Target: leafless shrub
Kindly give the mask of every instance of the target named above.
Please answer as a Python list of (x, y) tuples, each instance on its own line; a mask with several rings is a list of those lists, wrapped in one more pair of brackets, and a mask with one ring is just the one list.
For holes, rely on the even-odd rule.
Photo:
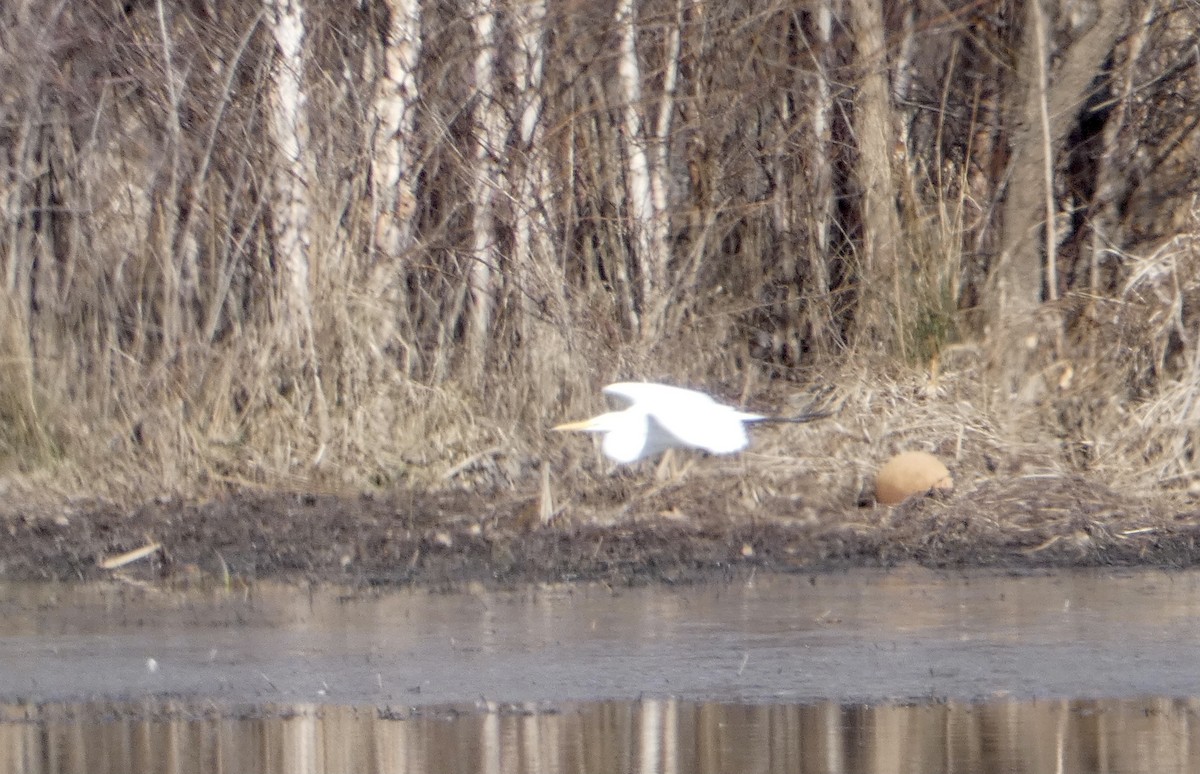
[[(1197, 70), (1194, 6), (1173, 0), (1122, 4), (1115, 43), (1089, 34), (1102, 15), (1048, 9), (1048, 92), (1063, 68), (1102, 53), (1103, 64), (1076, 88), (1028, 95), (1024, 3), (807, 4), (570, 3), (300, 3), (296, 30), (269, 4), (84, 1), (39, 7), (17, 1), (0, 9), (0, 278), (5, 306), (0, 323), (0, 453), (15, 459), (56, 460), (61, 481), (102, 466), (113, 492), (191, 491), (280, 483), (351, 488), (402, 483), (438, 484), (487, 449), (497, 483), (516, 485), (561, 449), (542, 437), (549, 416), (591, 406), (597, 385), (618, 377), (670, 380), (749, 400), (835, 372), (871, 416), (905, 416), (896, 361), (962, 381), (951, 361), (970, 349), (986, 364), (1024, 344), (998, 330), (997, 305), (1014, 292), (1054, 329), (1022, 377), (1040, 381), (1030, 421), (1001, 431), (989, 418), (1009, 397), (983, 386), (960, 397), (985, 414), (959, 421), (974, 447), (1055, 448), (1062, 464), (1113, 467), (1119, 459), (1142, 480), (1190, 486), (1194, 440), (1188, 404), (1200, 375), (1193, 332)], [(1038, 157), (1052, 184), (1021, 206), (1014, 175)], [(1054, 106), (1036, 145), (1023, 145), (1018, 104)], [(941, 447), (949, 430), (931, 430), (905, 439)], [(1002, 270), (1005, 249), (1027, 272)], [(1070, 7), (1113, 10), (1110, 0)]]

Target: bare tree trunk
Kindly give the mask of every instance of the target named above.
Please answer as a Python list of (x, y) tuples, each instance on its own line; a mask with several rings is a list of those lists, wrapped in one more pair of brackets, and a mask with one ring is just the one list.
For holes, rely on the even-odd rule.
[(7, 288), (0, 288), (0, 389), (0, 415), (5, 420), (0, 425), (0, 448), (21, 450), (24, 464), (45, 460), (54, 449), (54, 440), (47, 431), (47, 425), (39, 410), (36, 395), (38, 383), (34, 370), (35, 359), (31, 344), (28, 311), (23, 299), (17, 300)]
[[(653, 258), (661, 284), (646, 305), (649, 327), (650, 340), (657, 339), (663, 324), (665, 313), (674, 294), (672, 279), (668, 274), (670, 255), (670, 217), (668, 209), (669, 141), (676, 104), (676, 94), (678, 86), (685, 0), (676, 0), (674, 23), (667, 28), (663, 59), (664, 67), (657, 119), (648, 138), (652, 161), (650, 181), (653, 204), (653, 220), (648, 225)], [(697, 12), (704, 13), (704, 6), (702, 0), (693, 0)]]
[[(636, 16), (634, 0), (618, 0), (616, 18), (621, 37), (618, 65), (618, 76), (625, 101), (623, 112), (625, 151), (625, 181), (627, 213), (633, 235), (634, 263), (639, 267), (640, 304), (642, 311), (657, 286), (660, 262), (657, 256), (651, 256), (652, 246), (647, 229), (654, 218), (650, 179), (649, 158), (645, 145), (643, 124), (638, 112), (642, 99), (640, 65), (637, 50)], [(639, 328), (642, 321), (637, 317)]]
[(298, 344), (311, 345), (312, 313), (309, 280), (309, 247), (312, 239), (308, 227), (311, 215), (309, 188), (313, 175), (308, 159), (310, 136), (307, 99), (303, 84), (305, 23), (302, 0), (267, 0), (268, 18), (278, 53), (278, 63), (272, 84), (268, 127), (276, 154), (273, 166), (273, 195), (272, 214), (275, 248), (283, 275), (281, 321)]
[(467, 278), (470, 302), (468, 317), (468, 348), (469, 368), (477, 375), (481, 374), (487, 357), (492, 320), (498, 258), (495, 240), (495, 198), (499, 180), (498, 159), (504, 144), (503, 128), (504, 118), (496, 86), (497, 30), (497, 15), (493, 0), (474, 0), (472, 12), (477, 48), (474, 62), (475, 122), (474, 166), (471, 196), (473, 206), (471, 260)]
[(312, 390), (312, 409), (316, 418), (319, 448), (313, 461), (321, 460), (329, 433), (328, 407), (325, 399), (315, 341), (310, 276), (310, 220), (312, 216), (311, 187), (315, 180), (315, 166), (312, 161), (307, 96), (303, 81), (305, 59), (303, 50), (306, 33), (302, 0), (267, 0), (267, 18), (276, 43), (278, 58), (270, 95), (268, 128), (277, 154), (273, 162), (272, 217), (274, 244), (283, 276), (280, 323), (286, 347), (293, 350), (308, 367)]
[(897, 194), (892, 168), (892, 154), (895, 132), (884, 39), (884, 22), (880, 0), (849, 0), (850, 24), (859, 60), (863, 69), (856, 97), (856, 129), (859, 156), (856, 174), (862, 191), (862, 223), (863, 233), (860, 262), (861, 297), (857, 327), (859, 342), (886, 346), (890, 342), (899, 343), (903, 355), (906, 321), (900, 317), (903, 310), (899, 274), (900, 224), (896, 208)]
[[(713, 254), (718, 221), (722, 217), (724, 201), (717, 184), (723, 160), (713, 153), (703, 131), (697, 131), (677, 145), (686, 157), (688, 193), (681, 195), (689, 202), (682, 216), (684, 222), (677, 228), (685, 237), (676, 248), (679, 252), (672, 267), (670, 292), (664, 299), (665, 307), (661, 312), (661, 330), (680, 331), (693, 310), (691, 305), (676, 302), (701, 285), (701, 270)], [(676, 27), (678, 32), (668, 44), (670, 79), (678, 80), (678, 62), (685, 58), (684, 45), (688, 47), (687, 60), (698, 63), (709, 57), (707, 49), (712, 46), (710, 5), (704, 0), (693, 0), (686, 4), (679, 2), (676, 6)], [(679, 96), (679, 85), (673, 85), (670, 90), (672, 97), (665, 104), (687, 106), (682, 110), (699, 116), (724, 106), (727, 95), (713, 92), (710, 72), (722, 65), (710, 62), (692, 70), (685, 84), (686, 92)], [(665, 121), (659, 134), (662, 138), (660, 164), (662, 169), (670, 170), (669, 147), (670, 113), (660, 113), (660, 121)]]
[(170, 104), (167, 122), (170, 150), (170, 168), (155, 199), (157, 212), (153, 220), (152, 239), (156, 244), (161, 275), (159, 325), (162, 339), (159, 357), (165, 361), (174, 357), (180, 347), (182, 335), (182, 313), (180, 307), (183, 300), (179, 266), (182, 250), (176, 250), (179, 234), (177, 234), (179, 197), (184, 172), (180, 157), (181, 129), (179, 119), (180, 103), (179, 86), (182, 80), (174, 65), (174, 44), (169, 31), (169, 22), (163, 0), (157, 0), (155, 8), (162, 51), (161, 61)]
[(815, 13), (816, 51), (812, 93), (816, 95), (811, 106), (810, 118), (813, 167), (811, 171), (810, 244), (808, 264), (808, 278), (809, 302), (804, 305), (804, 314), (808, 319), (809, 335), (820, 353), (824, 350), (823, 343), (829, 341), (833, 326), (833, 313), (830, 296), (830, 238), (835, 206), (832, 135), (833, 104), (829, 63), (831, 47), (834, 0), (819, 0)]
[(4, 287), (12, 301), (19, 305), (21, 316), (32, 334), (34, 301), (33, 296), (33, 255), (36, 248), (23, 215), (26, 204), (24, 193), (25, 189), (19, 170), (32, 166), (35, 118), (28, 112), (15, 127), (16, 138), (9, 148), (11, 165), (3, 168), (5, 173), (0, 182), (0, 216), (5, 224), (4, 249), (0, 254), (3, 264)]
[[(1122, 0), (1097, 0), (1087, 5), (1088, 12), (1072, 18), (1082, 26), (1074, 29), (1064, 52), (1050, 51), (1045, 41), (1049, 26), (1042, 0), (1027, 0), (1028, 24), (1017, 75), (1020, 82), (1007, 123), (1016, 128), (1011, 141), (1006, 198), (1003, 205), (1001, 251), (992, 273), (990, 324), (998, 355), (999, 378), (1007, 395), (1026, 403), (1035, 400), (1042, 391), (1034, 358), (1039, 348), (1058, 347), (1062, 332), (1057, 314), (1041, 320), (1035, 317), (1042, 304), (1044, 280), (1053, 280), (1053, 274), (1042, 260), (1053, 259), (1055, 246), (1045, 240), (1053, 237), (1053, 201), (1047, 202), (1045, 174), (1063, 145), (1064, 138), (1104, 60), (1113, 49), (1128, 9)], [(1059, 64), (1052, 76), (1038, 76), (1053, 54), (1060, 53)], [(1046, 236), (1039, 245), (1039, 233)]]
[(637, 18), (634, 0), (618, 0), (616, 18), (621, 37), (618, 65), (618, 78), (625, 101), (623, 116), (625, 151), (626, 212), (633, 238), (634, 262), (638, 270), (641, 316), (637, 324), (644, 339), (656, 337), (665, 300), (661, 297), (665, 284), (669, 252), (665, 206), (665, 172), (659, 164), (664, 152), (659, 146), (665, 139), (661, 132), (669, 128), (679, 44), (677, 27), (674, 35), (668, 34), (668, 53), (671, 57), (664, 79), (664, 92), (657, 123), (651, 124), (649, 107), (643, 105), (641, 66), (637, 50)]
[(1100, 259), (1115, 245), (1123, 244), (1125, 240), (1118, 209), (1120, 201), (1124, 200), (1134, 183), (1124, 171), (1120, 162), (1132, 152), (1128, 146), (1135, 138), (1129, 130), (1130, 107), (1133, 102), (1142, 57), (1147, 51), (1149, 27), (1160, 11), (1158, 0), (1148, 0), (1124, 43), (1123, 71), (1119, 75), (1114, 73), (1114, 92), (1118, 95), (1118, 105), (1111, 120), (1106, 123), (1102, 137), (1102, 151), (1098, 163), (1096, 187), (1091, 203), (1089, 216), (1090, 242), (1089, 291), (1094, 294), (1101, 293)]
[(539, 260), (548, 259), (550, 247), (545, 205), (549, 191), (549, 170), (544, 146), (542, 116), (544, 103), (543, 80), (545, 52), (543, 42), (545, 30), (546, 0), (520, 1), (512, 11), (516, 43), (512, 64), (516, 89), (519, 148), (524, 157), (520, 176), (515, 185), (516, 195), (514, 213), (514, 257), (528, 274)]
[[(408, 257), (414, 242), (417, 187), (416, 155), (418, 100), (417, 68), (421, 50), (421, 24), (419, 0), (387, 0), (388, 13), (385, 28), (380, 33), (382, 71), (373, 109), (371, 190), (373, 201), (372, 215), (374, 219), (373, 244), (375, 255), (367, 278), (366, 294), (377, 301), (383, 309), (375, 335), (381, 350), (393, 346), (404, 353), (401, 362), (403, 372), (411, 377), (414, 360), (411, 345), (403, 341), (402, 329), (409, 333), (415, 325), (411, 317), (412, 308), (403, 291), (404, 272), (402, 259)], [(365, 63), (370, 67), (373, 61), (368, 58)]]
[[(562, 321), (568, 313), (565, 272), (555, 255), (549, 209), (553, 196), (543, 120), (546, 16), (546, 0), (521, 0), (510, 10), (515, 46), (509, 68), (515, 78), (517, 150), (507, 167), (516, 178), (509, 183), (512, 195), (513, 246), (512, 253), (513, 272), (518, 286), (513, 296), (521, 335), (532, 371), (565, 366), (557, 357), (566, 349), (554, 344), (570, 333), (570, 326), (555, 324), (537, 326), (537, 311), (530, 306), (540, 302), (552, 309), (551, 318)], [(544, 382), (534, 376), (535, 386)]]
[(1038, 101), (1038, 125), (1041, 132), (1042, 147), (1043, 201), (1045, 216), (1045, 284), (1047, 300), (1056, 300), (1058, 295), (1057, 280), (1057, 243), (1055, 217), (1056, 211), (1054, 185), (1054, 156), (1051, 144), (1049, 111), (1046, 96), (1048, 92), (1048, 72), (1049, 46), (1046, 20), (1039, 0), (1034, 0), (1030, 3), (1036, 52), (1037, 93), (1042, 97)]
[(420, 8), (418, 0), (388, 0), (388, 25), (384, 42), (382, 87), (375, 106), (377, 124), (374, 141), (374, 192), (378, 214), (375, 226), (375, 247), (391, 258), (409, 249), (412, 238), (412, 218), (415, 211), (414, 142), (416, 136), (417, 66), (421, 48), (420, 29)]

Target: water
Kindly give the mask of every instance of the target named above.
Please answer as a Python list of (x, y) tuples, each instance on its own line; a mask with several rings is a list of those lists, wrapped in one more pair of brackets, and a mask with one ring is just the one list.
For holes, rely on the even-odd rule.
[(0, 724), (0, 772), (88, 772), (92, 774), (127, 774), (139, 772), (358, 772), (362, 774), (409, 772), (592, 772), (599, 774), (637, 772), (891, 772), (1200, 772), (1200, 730), (1194, 701), (1168, 699), (999, 701), (971, 703), (844, 705), (828, 701), (809, 705), (756, 705), (647, 699), (639, 701), (604, 701), (546, 709), (514, 707), (395, 715), (370, 708), (306, 705), (268, 705), (248, 715), (171, 700), (126, 703), (55, 704), (32, 708), (6, 707), (4, 716), (23, 720)]
[(668, 589), (547, 588), (514, 592), (349, 594), (266, 584), (242, 591), (179, 592), (128, 586), (0, 586), (0, 772), (337, 772), (580, 771), (709, 772), (1200, 771), (1200, 636), (1200, 573), (1068, 573), (1029, 577), (906, 571), (757, 578), (731, 585)]

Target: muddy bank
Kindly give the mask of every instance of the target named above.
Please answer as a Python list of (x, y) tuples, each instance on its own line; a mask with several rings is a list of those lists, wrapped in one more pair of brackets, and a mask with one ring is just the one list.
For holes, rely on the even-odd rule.
[[(1200, 563), (1200, 512), (1124, 497), (1094, 481), (1072, 476), (1033, 476), (986, 483), (943, 499), (912, 500), (894, 508), (798, 504), (795, 499), (739, 504), (697, 485), (659, 491), (652, 497), (634, 498), (619, 479), (606, 491), (594, 491), (560, 511), (548, 525), (536, 524), (537, 499), (534, 495), (400, 492), (384, 495), (346, 497), (291, 493), (244, 493), (205, 503), (157, 502), (130, 509), (99, 503), (62, 507), (5, 505), (0, 520), (7, 538), (0, 542), (0, 579), (90, 580), (112, 576), (223, 583), (271, 578), (377, 585), (452, 585), (476, 582), (502, 586), (532, 582), (683, 583), (734, 576), (754, 570), (792, 572), (857, 566), (870, 567), (912, 563), (933, 567), (974, 566), (1024, 568), (1123, 565), (1191, 566)], [(153, 543), (162, 549), (113, 571), (100, 566), (104, 559)]]

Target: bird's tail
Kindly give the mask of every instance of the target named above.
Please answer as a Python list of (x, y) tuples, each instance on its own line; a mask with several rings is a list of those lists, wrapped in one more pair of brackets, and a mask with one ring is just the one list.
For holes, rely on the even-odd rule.
[(833, 388), (828, 386), (814, 390), (806, 411), (795, 415), (787, 416), (767, 416), (755, 415), (753, 419), (744, 420), (757, 423), (788, 423), (795, 424), (806, 423), (830, 417), (840, 412), (842, 405), (830, 405)]
[(758, 416), (748, 421), (756, 423), (805, 423), (832, 416), (835, 413), (831, 411), (820, 411), (816, 412), (807, 412), (792, 416)]

